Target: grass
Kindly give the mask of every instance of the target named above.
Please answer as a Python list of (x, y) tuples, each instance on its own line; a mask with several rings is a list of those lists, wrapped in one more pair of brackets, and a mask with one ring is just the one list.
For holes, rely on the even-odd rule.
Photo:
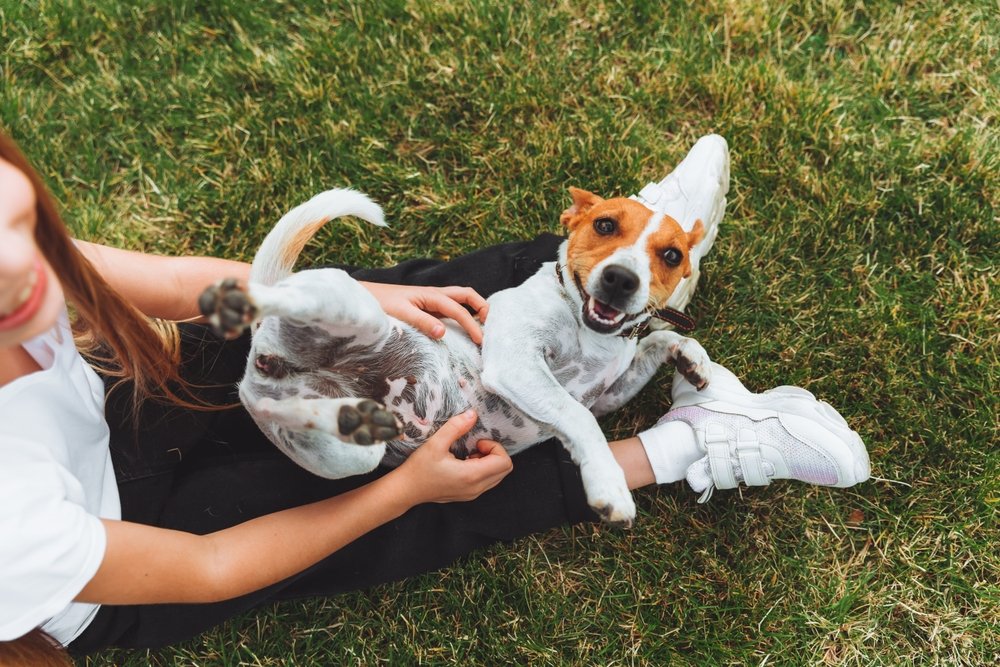
[[(801, 384), (837, 406), (867, 441), (877, 479), (847, 491), (790, 484), (719, 494), (704, 506), (681, 484), (639, 492), (639, 525), (627, 533), (590, 526), (560, 529), (475, 554), (448, 570), (337, 598), (276, 605), (166, 650), (93, 656), (87, 665), (530, 664), (854, 665), (993, 664), (1000, 655), (998, 400), (999, 157), (998, 9), (994, 2), (571, 2), (533, 4), (429, 2), (147, 2), (0, 0), (0, 121), (39, 166), (79, 236), (135, 249), (248, 258), (279, 214), (327, 186), (348, 185), (367, 192), (387, 208), (389, 232), (345, 224), (325, 229), (308, 258), (382, 266), (417, 256), (452, 256), (488, 244), (555, 231), (571, 184), (608, 195), (629, 193), (664, 174), (702, 133), (718, 132), (730, 141), (734, 171), (726, 219), (691, 308), (708, 351), (758, 389), (783, 383)], [(650, 387), (639, 400), (603, 422), (611, 436), (629, 435), (667, 409), (667, 390)]]

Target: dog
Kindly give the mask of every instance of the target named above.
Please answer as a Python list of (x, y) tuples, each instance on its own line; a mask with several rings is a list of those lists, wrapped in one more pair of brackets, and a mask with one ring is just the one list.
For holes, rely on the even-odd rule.
[(704, 235), (701, 219), (687, 232), (672, 218), (625, 197), (605, 199), (582, 189), (570, 188), (572, 204), (559, 218), (569, 232), (556, 261), (546, 263), (522, 285), (491, 295), (481, 350), (456, 323), (447, 319), (448, 334), (436, 341), (384, 313), (375, 298), (346, 272), (332, 268), (291, 272), (304, 245), (326, 221), (348, 214), (384, 227), (381, 209), (363, 194), (349, 190), (325, 191), (286, 214), (266, 237), (253, 261), (248, 287), (227, 279), (207, 289), (198, 301), (203, 314), (219, 333), (232, 338), (251, 326), (252, 346), (238, 395), (264, 434), (295, 462), (317, 475), (333, 479), (368, 472), (381, 463), (396, 465), (454, 415), (473, 407), (478, 413), (478, 424), (452, 447), (459, 457), (474, 451), (476, 441), (486, 438), (500, 442), (511, 455), (554, 436), (560, 439), (579, 468), (589, 505), (605, 522), (630, 527), (637, 511), (623, 474), (596, 419), (628, 402), (667, 361), (697, 387), (709, 382), (708, 355), (698, 342), (667, 329), (636, 335), (693, 269), (688, 252)]

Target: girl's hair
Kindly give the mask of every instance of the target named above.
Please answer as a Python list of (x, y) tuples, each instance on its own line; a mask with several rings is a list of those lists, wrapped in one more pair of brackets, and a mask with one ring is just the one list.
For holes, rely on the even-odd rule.
[(0, 664), (4, 667), (72, 667), (73, 663), (65, 651), (60, 648), (57, 642), (40, 629), (36, 628), (17, 640), (0, 642)]
[[(146, 398), (157, 398), (176, 405), (205, 410), (221, 409), (229, 406), (212, 406), (192, 396), (191, 387), (180, 375), (180, 338), (176, 323), (148, 319), (113, 289), (78, 250), (61, 219), (54, 201), (41, 179), (21, 153), (11, 138), (0, 132), (0, 157), (12, 164), (27, 176), (35, 190), (37, 220), (35, 230), (36, 245), (57, 274), (68, 303), (74, 313), (73, 329), (77, 344), (90, 364), (106, 375), (119, 378), (118, 384), (131, 381), (133, 416)], [(43, 631), (37, 628), (17, 640), (0, 642), (0, 665), (62, 666), (73, 665), (67, 654)]]
[(35, 189), (37, 220), (35, 231), (36, 244), (57, 274), (67, 300), (74, 314), (73, 328), (78, 346), (90, 364), (107, 376), (119, 378), (119, 383), (132, 381), (132, 409), (136, 411), (143, 400), (153, 397), (163, 399), (170, 403), (198, 409), (213, 409), (207, 404), (191, 397), (190, 386), (180, 377), (180, 337), (175, 323), (148, 319), (109, 285), (77, 248), (59, 214), (53, 198), (41, 179), (21, 153), (12, 139), (0, 131), (0, 157), (11, 163), (27, 176)]

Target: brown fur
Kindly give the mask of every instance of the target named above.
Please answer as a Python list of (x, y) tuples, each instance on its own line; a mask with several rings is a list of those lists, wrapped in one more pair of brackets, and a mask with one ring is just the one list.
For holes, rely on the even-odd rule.
[[(620, 247), (634, 244), (645, 229), (654, 212), (639, 202), (626, 198), (604, 199), (588, 191), (570, 187), (573, 204), (561, 214), (560, 220), (570, 231), (568, 254), (571, 270), (579, 279), (582, 284), (586, 284), (591, 270)], [(664, 216), (659, 229), (649, 237), (648, 249), (652, 278), (650, 286), (650, 306), (658, 308), (664, 305), (682, 278), (689, 277), (691, 272), (689, 250), (703, 238), (704, 230), (701, 220), (697, 220), (691, 232), (685, 232), (673, 217)], [(615, 234), (603, 237), (594, 230), (594, 221), (605, 217), (615, 220), (618, 228)], [(667, 265), (661, 255), (670, 247), (680, 250), (683, 256), (679, 265), (674, 267)]]
[(304, 227), (295, 234), (294, 238), (290, 239), (284, 247), (280, 261), (281, 265), (292, 267), (306, 245), (327, 221), (322, 219)]

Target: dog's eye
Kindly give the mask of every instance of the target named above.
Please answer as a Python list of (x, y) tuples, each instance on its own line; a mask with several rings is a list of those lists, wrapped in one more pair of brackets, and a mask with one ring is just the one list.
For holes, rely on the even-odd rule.
[(615, 233), (617, 226), (615, 220), (608, 218), (599, 218), (594, 221), (594, 228), (597, 233), (601, 235), (609, 235)]
[(675, 267), (679, 265), (683, 257), (681, 252), (674, 248), (668, 248), (662, 255), (664, 261), (667, 265)]

